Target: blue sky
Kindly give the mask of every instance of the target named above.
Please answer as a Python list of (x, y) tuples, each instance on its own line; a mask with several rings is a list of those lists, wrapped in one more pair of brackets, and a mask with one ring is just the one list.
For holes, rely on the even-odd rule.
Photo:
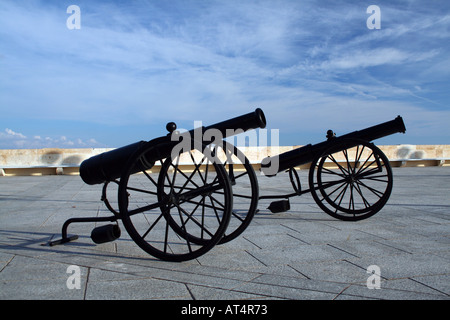
[[(279, 129), (279, 145), (300, 145), (322, 141), (328, 128), (342, 134), (393, 119), (399, 114), (404, 118), (408, 132), (380, 139), (378, 144), (450, 144), (450, 1), (277, 1), (219, 0), (71, 1), (16, 1), (0, 0), (0, 148), (39, 148), (116, 147), (166, 134), (165, 123), (175, 120), (180, 128), (191, 129), (197, 120), (207, 125), (249, 112), (260, 106), (265, 112), (269, 129)], [(381, 11), (381, 29), (369, 29), (365, 23), (370, 16), (366, 11), (368, 5), (378, 5)], [(78, 5), (81, 11), (81, 29), (67, 29), (66, 21), (71, 15), (66, 12), (69, 5)]]

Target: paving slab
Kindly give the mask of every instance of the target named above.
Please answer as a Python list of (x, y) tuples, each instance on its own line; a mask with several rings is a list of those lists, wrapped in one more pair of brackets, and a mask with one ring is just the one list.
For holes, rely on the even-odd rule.
[[(450, 188), (450, 167), (418, 167), (414, 168), (393, 168), (394, 186), (391, 198), (381, 211), (369, 219), (356, 222), (339, 221), (322, 212), (309, 194), (291, 199), (291, 211), (273, 214), (267, 208), (271, 201), (261, 200), (258, 206), (259, 211), (245, 232), (231, 242), (217, 246), (199, 258), (179, 263), (160, 261), (141, 250), (128, 235), (122, 226), (122, 237), (114, 242), (97, 245), (90, 240), (90, 232), (95, 224), (83, 223), (70, 225), (69, 233), (80, 235), (77, 241), (54, 247), (47, 246), (48, 241), (59, 238), (62, 225), (69, 218), (87, 216), (109, 216), (109, 212), (100, 200), (101, 186), (85, 185), (78, 176), (0, 177), (0, 300), (43, 300), (129, 300), (266, 300), (418, 300), (450, 300)], [(257, 175), (261, 194), (286, 193), (292, 192), (287, 173), (270, 178)], [(370, 289), (368, 267), (374, 265), (380, 268), (379, 288)], [(79, 282), (75, 289), (71, 269), (75, 266), (79, 272)], [(307, 184), (307, 170), (299, 172), (302, 182)]]

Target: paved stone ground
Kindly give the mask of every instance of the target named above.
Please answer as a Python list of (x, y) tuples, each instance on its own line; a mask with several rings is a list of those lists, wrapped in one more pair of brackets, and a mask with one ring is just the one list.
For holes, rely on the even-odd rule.
[[(0, 177), (0, 299), (158, 299), (171, 300), (234, 299), (292, 299), (296, 300), (405, 299), (450, 300), (450, 199), (450, 167), (427, 167), (423, 168), (394, 168), (394, 188), (388, 204), (372, 218), (357, 222), (343, 222), (330, 217), (320, 210), (309, 194), (291, 199), (291, 211), (273, 214), (266, 209), (269, 201), (259, 201), (260, 210), (247, 230), (238, 238), (226, 244), (215, 247), (206, 254), (195, 260), (179, 263), (164, 262), (147, 255), (130, 239), (124, 229), (120, 240), (96, 246), (89, 238), (93, 225), (85, 224), (73, 224), (68, 232), (80, 234), (80, 239), (75, 242), (53, 247), (45, 245), (50, 239), (59, 238), (62, 225), (67, 218), (109, 214), (100, 200), (101, 186), (85, 185), (78, 176)], [(292, 192), (287, 175), (281, 174), (273, 178), (259, 177), (261, 194)], [(369, 289), (367, 268), (372, 265), (379, 266), (381, 273), (380, 289)], [(72, 274), (67, 272), (70, 265), (79, 266), (81, 273), (80, 289), (68, 289), (66, 282)], [(306, 171), (301, 173), (302, 183), (307, 184)]]

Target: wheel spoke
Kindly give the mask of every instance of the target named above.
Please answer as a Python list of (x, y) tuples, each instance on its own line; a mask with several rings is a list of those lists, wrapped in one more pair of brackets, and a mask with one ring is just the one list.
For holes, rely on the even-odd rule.
[(363, 201), (365, 208), (367, 208), (371, 206), (371, 205), (368, 201), (364, 196), (359, 184), (357, 182), (354, 186), (356, 191), (357, 191)]
[(135, 208), (137, 209), (129, 210), (127, 214), (131, 216), (139, 213), (141, 213), (152, 210), (158, 208), (163, 204), (159, 202), (153, 204), (141, 207)]
[(176, 206), (179, 214), (180, 220), (182, 223), (181, 229), (183, 233), (186, 244), (190, 253), (192, 253), (192, 249), (188, 234), (186, 230), (185, 223), (187, 223), (183, 221), (183, 219), (181, 211), (183, 211), (184, 214), (187, 214), (187, 212), (179, 206), (178, 205)]
[[(147, 230), (142, 236), (142, 238), (146, 238), (146, 237), (150, 232), (156, 225), (163, 215), (162, 212), (155, 221)], [(148, 220), (147, 221), (148, 223)]]
[(381, 198), (384, 194), (383, 192), (376, 189), (367, 185), (360, 181), (358, 183), (363, 186), (370, 191), (379, 198)]
[(333, 156), (334, 155), (329, 155), (328, 158), (333, 161), (332, 162), (336, 164), (337, 166), (341, 171), (343, 176), (347, 176), (349, 174), (348, 170), (345, 169)]
[[(203, 223), (199, 222), (198, 220), (193, 217), (180, 206), (179, 205), (175, 205), (179, 211), (180, 211), (185, 215), (189, 217), (188, 220), (191, 220), (194, 223), (203, 231), (205, 231), (208, 235), (212, 237), (214, 235), (206, 229)], [(187, 233), (184, 235), (188, 235), (188, 233), (186, 231), (185, 225), (187, 221), (183, 221), (183, 220), (180, 212), (180, 219), (182, 223), (182, 229)]]
[(335, 197), (334, 201), (335, 203), (338, 198), (340, 199), (338, 203), (338, 206), (341, 206), (341, 204), (343, 200), (343, 199), (348, 187), (348, 184), (344, 184), (345, 187), (343, 188), (339, 194)]
[(138, 188), (131, 187), (127, 186), (127, 190), (129, 191), (133, 191), (149, 194), (156, 195), (157, 193), (153, 191), (146, 190)]

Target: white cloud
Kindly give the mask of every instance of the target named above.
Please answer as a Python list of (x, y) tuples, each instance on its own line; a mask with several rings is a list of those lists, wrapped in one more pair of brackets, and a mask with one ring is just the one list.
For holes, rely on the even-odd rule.
[(358, 50), (353, 52), (349, 52), (337, 57), (333, 57), (329, 60), (322, 63), (321, 68), (332, 71), (343, 69), (358, 69), (386, 65), (395, 65), (407, 63), (414, 63), (430, 59), (439, 54), (439, 50), (431, 50), (427, 52), (409, 52), (393, 48), (378, 48), (376, 49)]
[(40, 135), (34, 135), (30, 138), (21, 133), (12, 130), (7, 128), (2, 132), (0, 132), (0, 149), (32, 148), (74, 148), (97, 147), (104, 147), (94, 139), (89, 139), (85, 142), (79, 138), (72, 139), (65, 136), (53, 137), (46, 136), (43, 140)]
[(6, 134), (0, 133), (1, 136), (8, 139), (9, 138), (16, 139), (24, 139), (27, 137), (23, 135), (23, 134), (15, 132), (12, 130), (8, 128), (5, 129)]

